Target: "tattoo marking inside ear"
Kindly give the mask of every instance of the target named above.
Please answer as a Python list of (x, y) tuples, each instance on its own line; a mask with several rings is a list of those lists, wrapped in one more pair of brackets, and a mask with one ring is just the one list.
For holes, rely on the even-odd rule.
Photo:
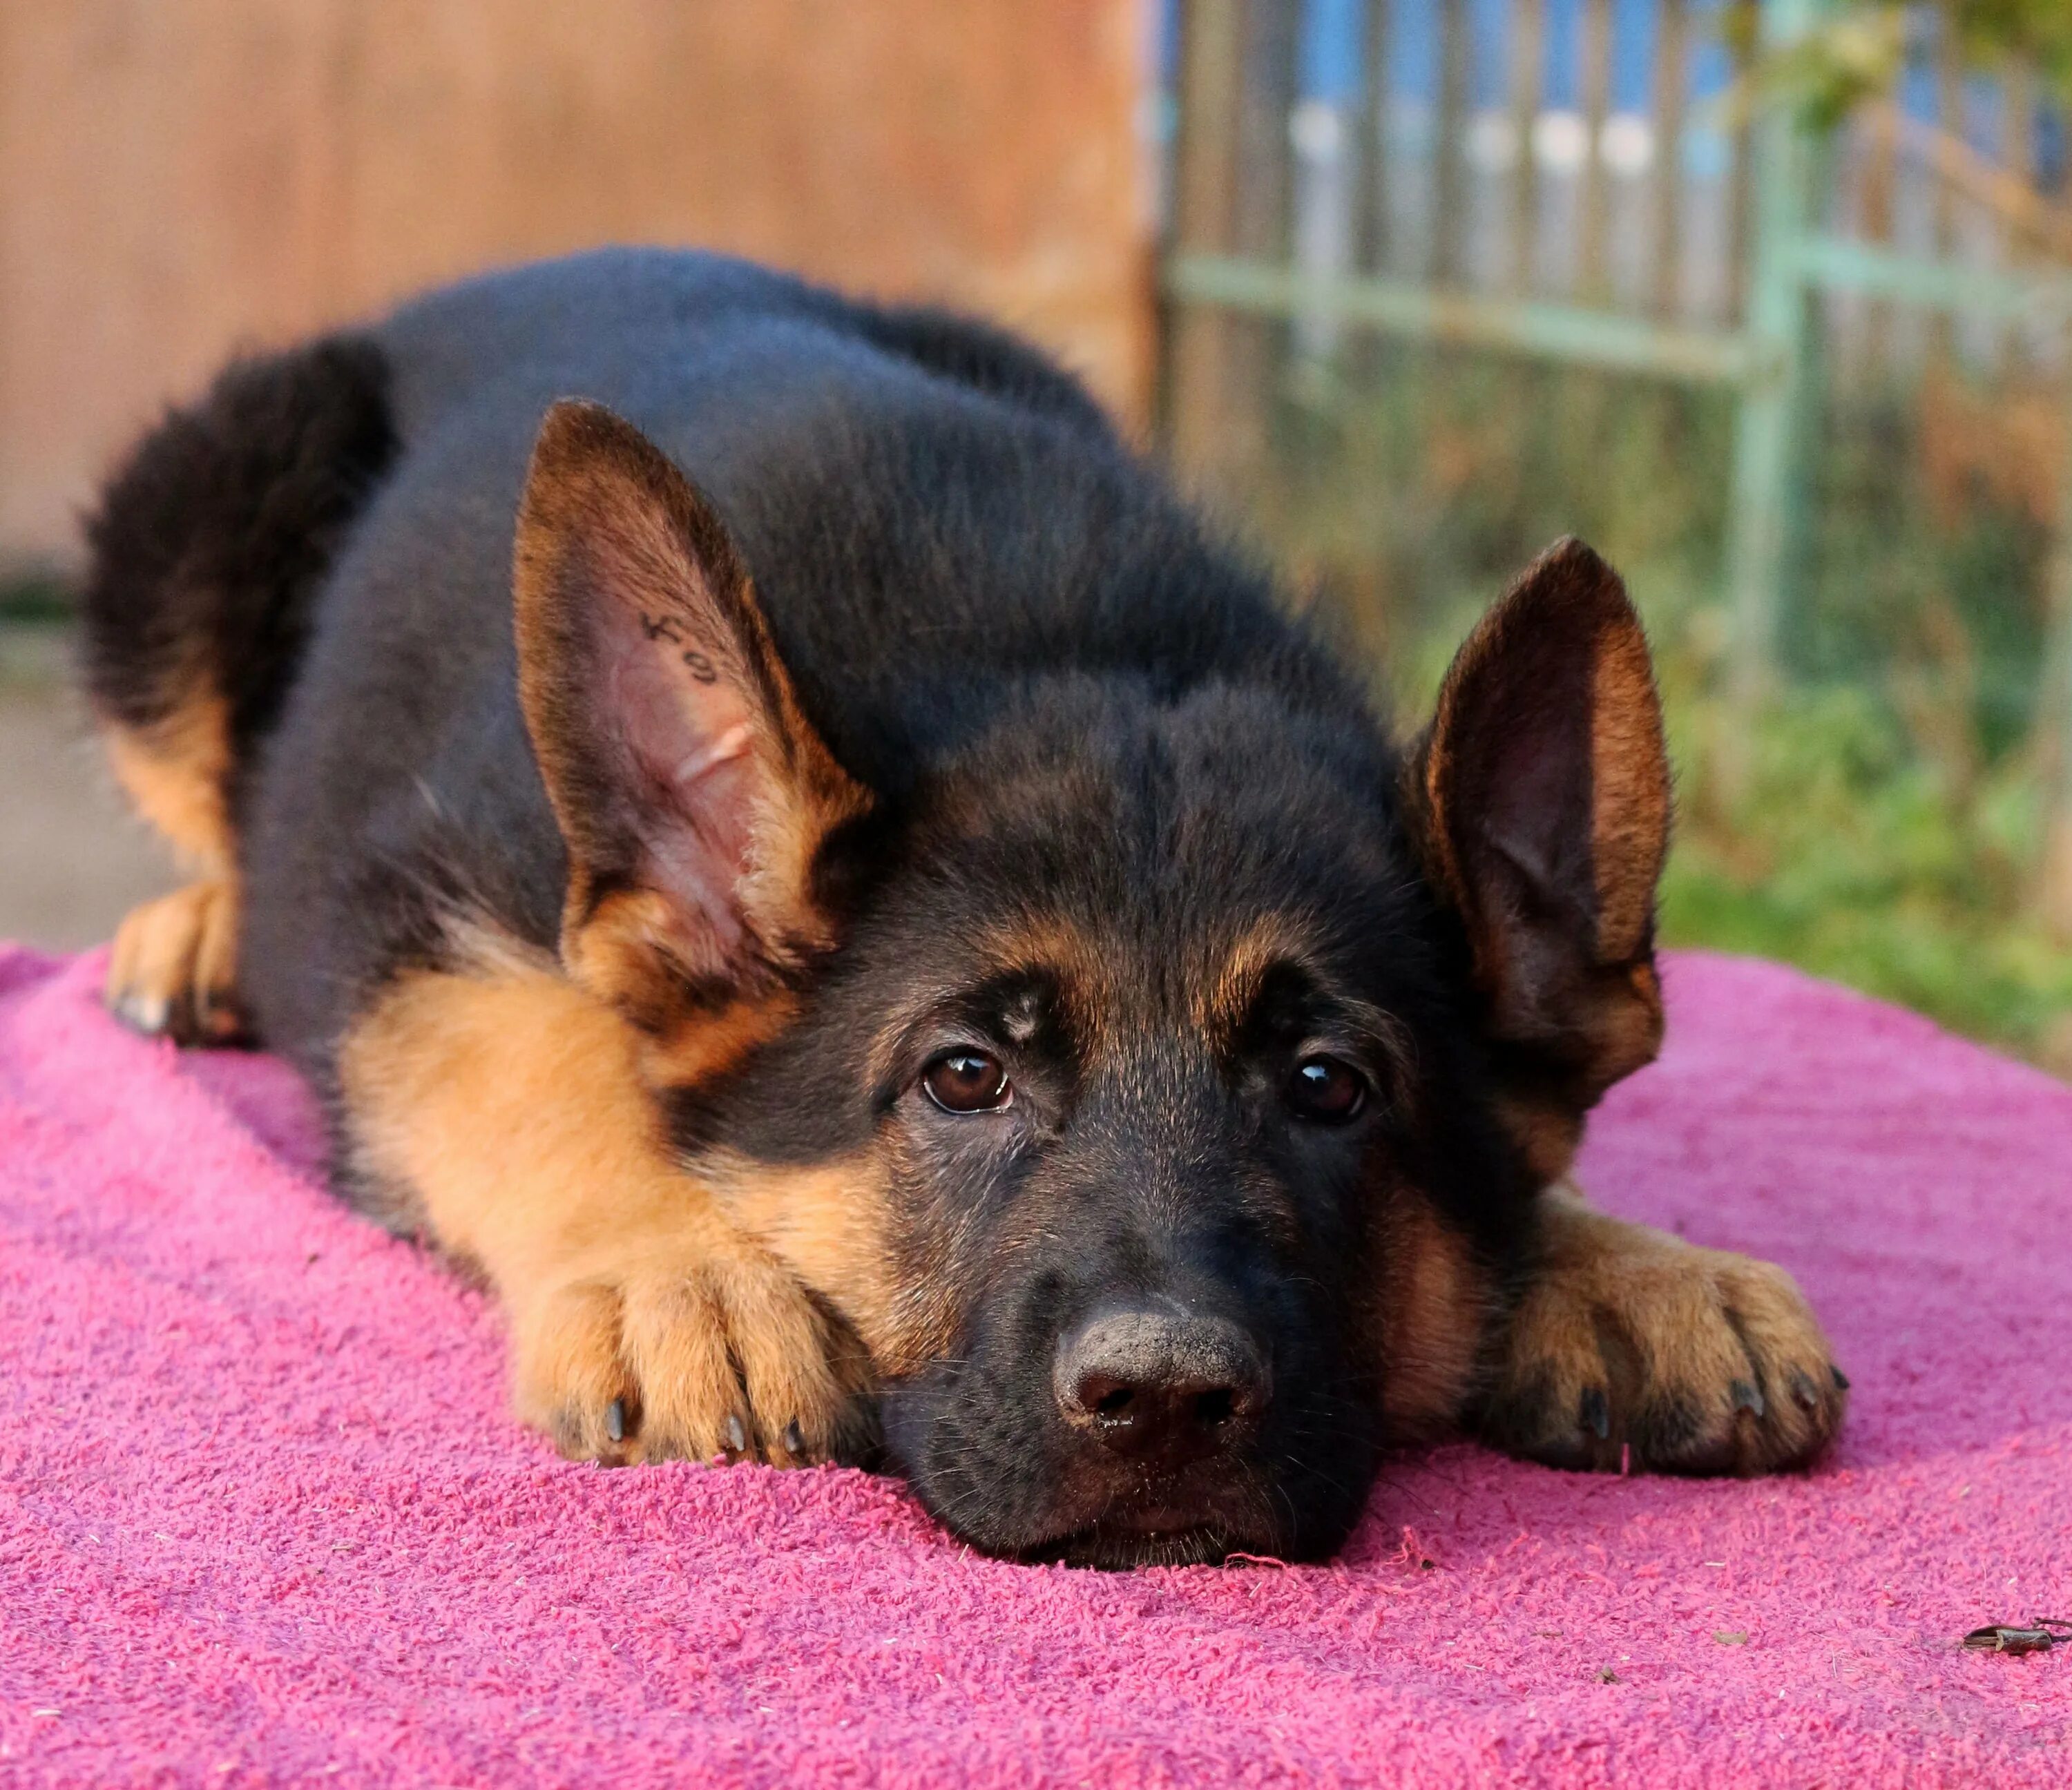
[[(640, 613), (640, 623), (648, 640), (664, 639), (681, 647), (684, 637), (682, 624), (676, 618), (667, 615), (655, 617), (643, 610)], [(718, 673), (709, 657), (693, 648), (684, 647), (679, 657), (696, 681), (707, 685), (717, 683)]]

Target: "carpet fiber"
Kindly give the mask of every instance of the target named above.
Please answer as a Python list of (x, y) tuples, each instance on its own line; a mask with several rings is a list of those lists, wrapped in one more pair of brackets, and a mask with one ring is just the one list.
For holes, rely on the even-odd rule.
[(1737, 1484), (1564, 1476), (1457, 1446), (1392, 1467), (1338, 1563), (1101, 1574), (1001, 1565), (946, 1541), (895, 1484), (853, 1473), (676, 1466), (614, 1472), (562, 1463), (504, 1416), (496, 1314), (413, 1250), (351, 1219), (319, 1189), (308, 1115), (292, 1078), (263, 1058), (179, 1055), (122, 1033), (94, 1005), (98, 964), (0, 955), (0, 1784), (408, 1783), (1767, 1784), (2054, 1783), (2072, 1746), (2072, 1648), (2023, 1659), (1964, 1652), (1957, 1637), (1981, 1623), (2072, 1614), (2072, 1091), (1897, 1013), (1770, 966), (1687, 955), (1670, 964), (1671, 1049), (1614, 1095), (1592, 1133), (1585, 1182), (1610, 1209), (1784, 1262), (1815, 1299), (1856, 1390), (1840, 1451), (1812, 1475)]

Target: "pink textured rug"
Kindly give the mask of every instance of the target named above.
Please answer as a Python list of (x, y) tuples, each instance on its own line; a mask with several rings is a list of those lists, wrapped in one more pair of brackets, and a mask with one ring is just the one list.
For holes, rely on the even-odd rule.
[(0, 1783), (409, 1783), (1765, 1784), (2055, 1783), (2072, 1747), (2072, 1648), (2022, 1660), (1963, 1652), (1956, 1637), (1985, 1621), (2072, 1614), (2072, 1091), (1901, 1015), (1773, 967), (1692, 956), (1671, 965), (1670, 1053), (1617, 1094), (1592, 1137), (1585, 1180), (1610, 1208), (1783, 1261), (1816, 1298), (1856, 1390), (1840, 1455), (1810, 1477), (1708, 1484), (1564, 1476), (1456, 1446), (1392, 1469), (1338, 1564), (1100, 1574), (997, 1564), (945, 1541), (894, 1484), (851, 1473), (673, 1467), (613, 1473), (562, 1464), (503, 1414), (497, 1319), (426, 1259), (335, 1209), (311, 1178), (312, 1135), (298, 1087), (265, 1060), (179, 1056), (117, 1030), (92, 1002), (99, 964), (0, 953)]

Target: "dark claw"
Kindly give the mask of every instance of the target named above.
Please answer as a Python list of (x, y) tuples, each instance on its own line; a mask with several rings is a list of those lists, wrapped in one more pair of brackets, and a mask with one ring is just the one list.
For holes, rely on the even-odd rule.
[(1748, 1410), (1759, 1418), (1764, 1415), (1766, 1408), (1765, 1402), (1759, 1389), (1749, 1382), (1737, 1379), (1729, 1384), (1733, 1407), (1737, 1410)]
[(783, 1436), (783, 1447), (794, 1458), (803, 1458), (806, 1451), (805, 1439), (800, 1423), (795, 1418), (787, 1426)]
[(1819, 1397), (1814, 1382), (1803, 1370), (1794, 1368), (1790, 1375), (1794, 1398), (1802, 1408), (1809, 1412), (1817, 1409)]
[(1581, 1420), (1583, 1427), (1591, 1431), (1601, 1439), (1609, 1439), (1610, 1421), (1607, 1397), (1601, 1387), (1593, 1387), (1585, 1391), (1581, 1402)]
[(746, 1452), (747, 1446), (747, 1436), (740, 1417), (737, 1414), (730, 1414), (727, 1421), (727, 1435), (730, 1447), (736, 1454)]
[(1848, 1378), (1839, 1367), (1831, 1365), (1830, 1371), (1836, 1390), (1846, 1392), (1850, 1389), (1851, 1383)]
[(614, 1399), (608, 1406), (605, 1415), (606, 1427), (610, 1439), (615, 1443), (622, 1443), (626, 1438), (626, 1414), (623, 1400)]

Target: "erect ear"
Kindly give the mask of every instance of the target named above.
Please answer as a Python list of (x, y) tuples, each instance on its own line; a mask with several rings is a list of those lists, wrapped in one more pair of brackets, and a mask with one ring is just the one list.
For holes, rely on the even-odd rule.
[(1653, 1058), (1660, 1042), (1663, 1008), (1653, 960), (1655, 890), (1667, 852), (1671, 796), (1660, 711), (1643, 630), (1615, 573), (1585, 544), (1567, 538), (1542, 555), (1485, 617), (1455, 658), (1410, 768), (1409, 808), (1419, 827), (1429, 878), (1463, 924), (1509, 1119), (1535, 1168), (1553, 1178), (1564, 1170), (1581, 1135), (1582, 1115), (1610, 1084)]
[(814, 857), (829, 832), (869, 804), (803, 716), (738, 555), (713, 508), (668, 458), (632, 426), (597, 404), (569, 401), (553, 406), (538, 435), (519, 514), (516, 545), (516, 627), (521, 707), (570, 860), (561, 950), (572, 975), (653, 1029), (685, 1004), (710, 1005), (775, 985), (804, 955), (832, 942), (832, 921), (813, 899)]

